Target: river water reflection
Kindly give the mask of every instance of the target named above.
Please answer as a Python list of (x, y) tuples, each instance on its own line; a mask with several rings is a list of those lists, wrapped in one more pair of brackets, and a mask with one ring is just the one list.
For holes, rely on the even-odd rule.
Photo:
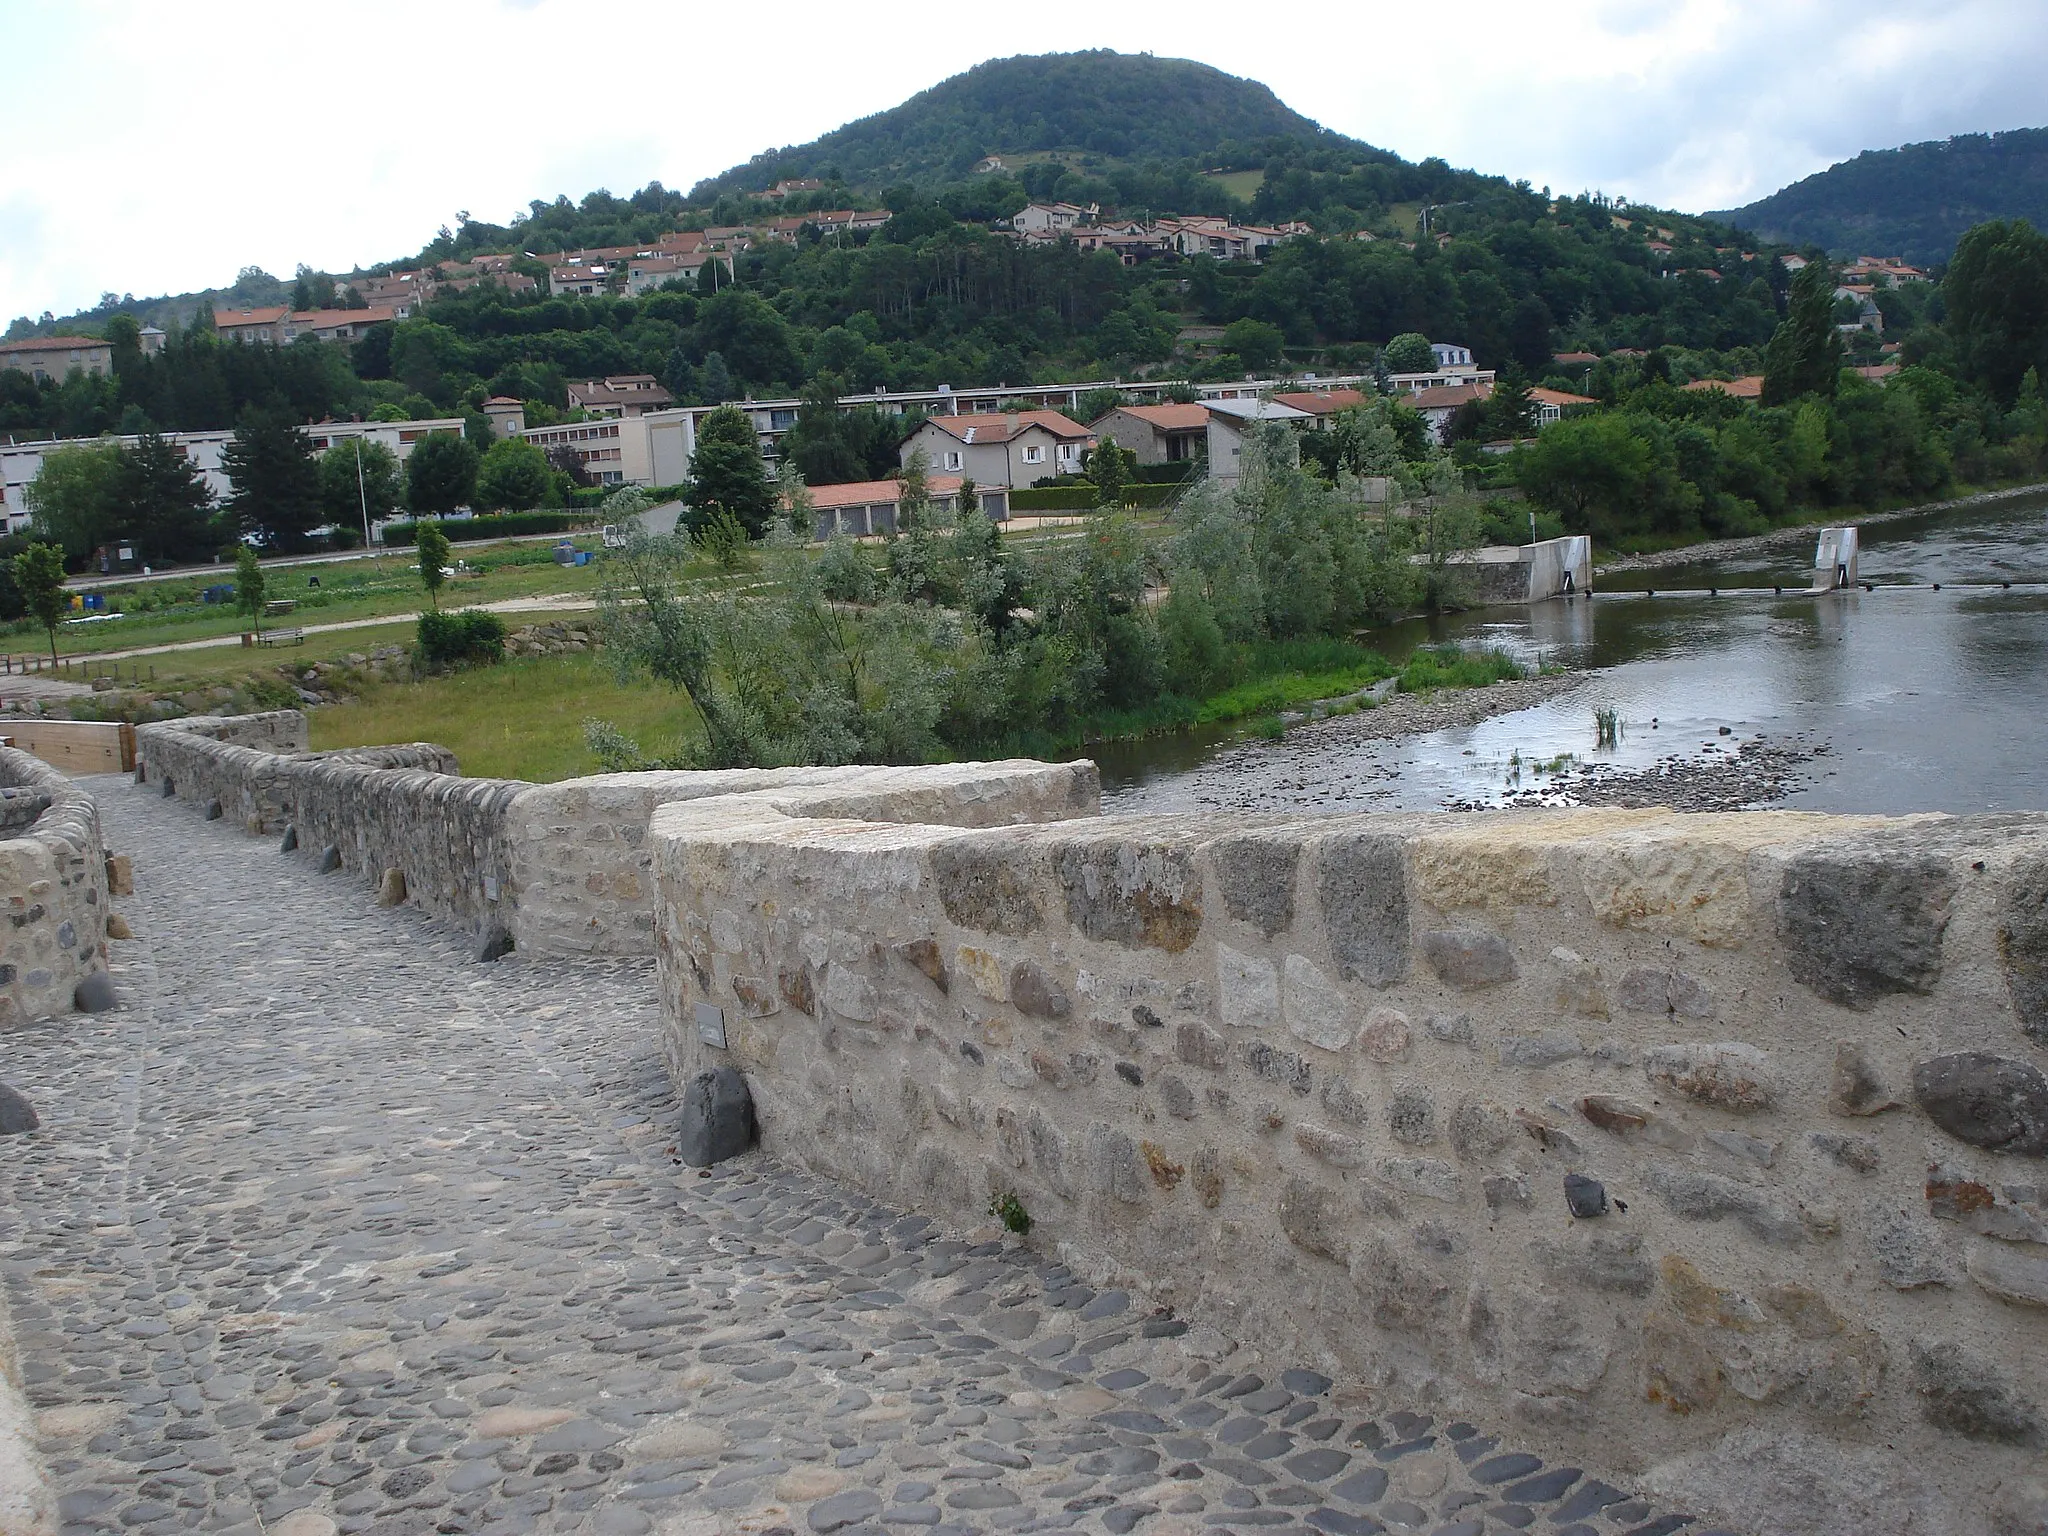
[[(1332, 810), (1437, 808), (1449, 801), (1489, 801), (1543, 784), (1533, 767), (1565, 756), (1632, 769), (1761, 736), (1827, 747), (1807, 768), (1808, 782), (1776, 805), (1841, 812), (2048, 810), (2048, 494), (1863, 529), (1862, 576), (1879, 590), (1817, 597), (1731, 592), (1735, 588), (1802, 587), (1810, 577), (1810, 548), (1603, 579), (1599, 598), (1403, 623), (1376, 637), (1391, 657), (1436, 642), (1499, 646), (1526, 660), (1589, 670), (1585, 685), (1531, 709), (1398, 742), (1347, 741), (1335, 725), (1280, 748), (1303, 781), (1291, 804)], [(1125, 813), (1229, 803), (1207, 792), (1220, 776), (1258, 770), (1264, 746), (1237, 744), (1217, 734), (1092, 749), (1104, 773), (1105, 809)], [(1625, 723), (1619, 744), (1597, 749), (1594, 709), (1616, 707)], [(1303, 776), (1301, 744), (1319, 744)]]

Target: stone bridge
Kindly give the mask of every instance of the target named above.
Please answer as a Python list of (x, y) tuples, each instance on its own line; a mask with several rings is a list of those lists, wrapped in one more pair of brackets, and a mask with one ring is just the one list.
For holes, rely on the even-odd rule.
[[(640, 1531), (1312, 1531), (1430, 1536), (2042, 1531), (2048, 1502), (2038, 1469), (2048, 1366), (2048, 818), (1681, 817), (1638, 812), (1210, 821), (1096, 818), (1086, 765), (638, 776), (543, 787), (456, 779), (437, 749), (311, 757), (288, 717), (144, 731), (142, 783), (92, 781), (108, 844), (135, 861), (112, 1013), (56, 1016), (0, 1034), (1, 1075), (30, 1094), (43, 1128), (0, 1143), (0, 1277), (57, 1529)], [(763, 1150), (701, 1173), (675, 1160), (675, 1084), (708, 1066), (738, 1066), (751, 1089)], [(495, 966), (474, 963), (490, 933), (514, 945)]]

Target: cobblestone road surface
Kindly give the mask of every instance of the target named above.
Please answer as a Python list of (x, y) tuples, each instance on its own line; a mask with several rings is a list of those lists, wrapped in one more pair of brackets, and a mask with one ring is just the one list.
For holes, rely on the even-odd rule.
[(138, 937), (115, 948), (125, 1008), (7, 1035), (5, 1074), (39, 1104), (44, 1130), (0, 1145), (0, 1268), (68, 1531), (770, 1533), (1037, 1531), (1465, 1536), (1533, 1527), (1546, 1536), (1660, 1536), (1689, 1525), (1573, 1468), (1552, 1468), (1473, 1427), (1357, 1401), (1316, 1373), (1249, 1365), (1217, 1336), (1085, 1283), (1031, 1251), (965, 1241), (754, 1155), (702, 1179), (667, 1155), (673, 1098), (657, 1058), (651, 968), (522, 959), (475, 965), (462, 939), (406, 911), (377, 910), (353, 876), (328, 876), (118, 779), (98, 779), (112, 847), (135, 857), (137, 893), (120, 904)]

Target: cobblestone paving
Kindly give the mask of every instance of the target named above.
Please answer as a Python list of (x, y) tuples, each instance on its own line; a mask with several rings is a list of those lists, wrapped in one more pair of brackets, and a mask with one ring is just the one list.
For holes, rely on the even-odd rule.
[(121, 903), (138, 937), (116, 947), (124, 1009), (10, 1034), (6, 1075), (35, 1098), (46, 1128), (0, 1154), (0, 1267), (69, 1531), (778, 1533), (1219, 1532), (1464, 1535), (1533, 1528), (1553, 1536), (1663, 1536), (1688, 1524), (1574, 1468), (1552, 1468), (1475, 1428), (1353, 1400), (1319, 1374), (1246, 1366), (1218, 1336), (1089, 1285), (1032, 1251), (967, 1241), (754, 1156), (701, 1178), (666, 1155), (673, 1099), (657, 1058), (651, 968), (522, 959), (477, 966), (462, 939), (408, 912), (376, 910), (358, 883), (201, 821), (197, 809), (101, 778), (111, 846), (135, 857), (137, 894)]

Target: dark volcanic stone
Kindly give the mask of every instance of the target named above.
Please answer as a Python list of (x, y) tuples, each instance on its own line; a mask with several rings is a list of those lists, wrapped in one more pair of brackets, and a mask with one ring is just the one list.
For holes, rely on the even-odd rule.
[(217, 799), (210, 800), (204, 809), (203, 819), (209, 822), (223, 818), (224, 809), (221, 801)]
[(1926, 1059), (1915, 1064), (1912, 1076), (1914, 1094), (1922, 1109), (1947, 1133), (1967, 1143), (1998, 1152), (2031, 1156), (2048, 1156), (2048, 1078), (2028, 1062), (1979, 1052), (1962, 1052)]
[(1812, 852), (1791, 862), (1782, 875), (1777, 905), (1777, 928), (1791, 974), (1823, 998), (1849, 1007), (1866, 1008), (1884, 994), (1930, 991), (1941, 974), (1943, 937), (1957, 884), (1948, 859), (1928, 854), (1867, 849), (1850, 852)]
[(296, 827), (288, 824), (282, 836), (278, 851), (282, 854), (289, 854), (294, 852), (298, 849), (299, 841)]
[(329, 844), (322, 852), (318, 864), (317, 873), (324, 875), (342, 869), (342, 860), (338, 847)]
[(0, 1082), (0, 1135), (12, 1135), (32, 1132), (39, 1128), (39, 1117), (30, 1102), (17, 1090)]
[(2020, 864), (2002, 902), (1996, 936), (2004, 979), (2022, 1030), (2037, 1043), (2048, 1046), (2048, 858), (2036, 857)]
[(1923, 1402), (1924, 1416), (1937, 1427), (1968, 1438), (2025, 1446), (2038, 1446), (2043, 1439), (2039, 1405), (2007, 1381), (1990, 1358), (1952, 1342), (1913, 1344), (1914, 1385)]
[(475, 957), (480, 964), (494, 962), (513, 952), (515, 946), (513, 938), (509, 931), (501, 925), (492, 925), (481, 935)]
[(1599, 1181), (1576, 1173), (1567, 1173), (1564, 1177), (1564, 1190), (1568, 1207), (1574, 1217), (1587, 1218), (1603, 1215), (1609, 1207), (1604, 1187)]
[(1011, 1000), (1019, 1011), (1029, 1016), (1050, 1019), (1066, 1019), (1071, 1011), (1070, 999), (1064, 990), (1034, 962), (1025, 959), (1013, 967), (1009, 980)]
[(1270, 938), (1293, 923), (1296, 879), (1301, 850), (1298, 841), (1250, 836), (1221, 838), (1210, 846), (1210, 857), (1226, 912), (1233, 918), (1259, 927)]
[(748, 1151), (755, 1139), (755, 1121), (750, 1092), (742, 1074), (734, 1067), (727, 1066), (695, 1074), (683, 1094), (677, 1154), (689, 1167), (708, 1167)]
[(106, 971), (94, 971), (80, 979), (74, 990), (74, 1006), (78, 1012), (96, 1013), (110, 1010), (118, 1004), (112, 977)]
[(1364, 834), (1325, 842), (1318, 859), (1318, 896), (1333, 958), (1339, 962), (1345, 976), (1384, 989), (1405, 975), (1411, 958), (1404, 847), (1398, 838), (1384, 834)]

